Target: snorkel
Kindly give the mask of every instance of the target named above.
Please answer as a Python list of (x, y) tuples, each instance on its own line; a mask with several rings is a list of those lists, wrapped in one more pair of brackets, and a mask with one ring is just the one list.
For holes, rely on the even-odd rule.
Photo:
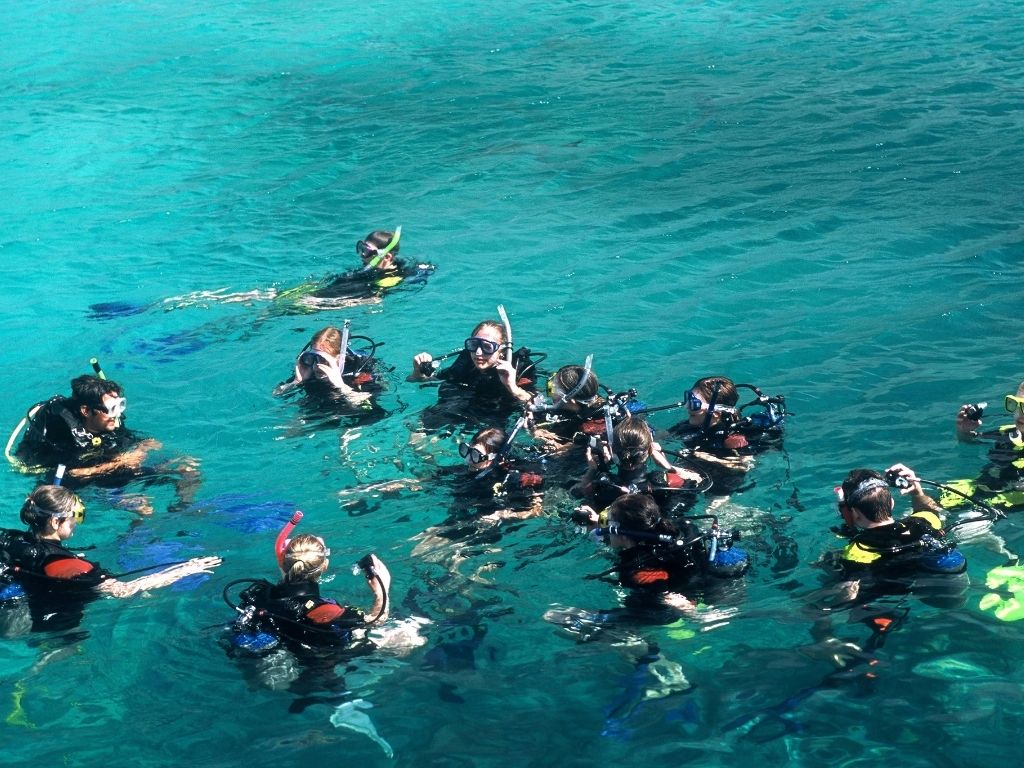
[(381, 261), (389, 255), (394, 248), (398, 245), (401, 235), (402, 226), (398, 226), (395, 231), (391, 239), (383, 249), (378, 251), (376, 255), (366, 264), (363, 271), (367, 271), (376, 268)]
[(284, 572), (284, 557), (285, 551), (290, 541), (288, 537), (297, 524), (303, 519), (303, 512), (296, 510), (290, 519), (281, 529), (275, 541), (275, 555), (280, 569)]
[(512, 443), (522, 428), (528, 421), (527, 413), (525, 412), (516, 422), (504, 442), (495, 453), (494, 458), (489, 466), (478, 473), (476, 477), (480, 478), (485, 477), (497, 467), (499, 467), (503, 458), (507, 456), (511, 449)]
[[(513, 348), (512, 333), (510, 322), (507, 314), (503, 305), (499, 304), (497, 308), (498, 313), (504, 327), (506, 347), (506, 358), (509, 363), (513, 365), (513, 355), (512, 350)], [(518, 378), (518, 371), (516, 374)]]
[(706, 432), (710, 426), (712, 418), (716, 408), (719, 395), (722, 384), (721, 380), (716, 380), (713, 389), (711, 397), (708, 403), (708, 409), (700, 429), (702, 432)]
[[(341, 353), (338, 365), (339, 367), (339, 378), (343, 377), (345, 370), (350, 334), (350, 320), (346, 319), (343, 324), (341, 335), (340, 346)], [(392, 244), (397, 241), (397, 232), (396, 237)]]
[(107, 378), (99, 363), (97, 357), (90, 358), (90, 364), (94, 371), (97, 377), (105, 381)]
[(587, 354), (583, 368), (583, 372), (579, 380), (576, 385), (566, 392), (556, 401), (551, 406), (551, 410), (557, 410), (568, 401), (573, 399), (586, 385), (589, 381), (592, 369), (593, 354)]

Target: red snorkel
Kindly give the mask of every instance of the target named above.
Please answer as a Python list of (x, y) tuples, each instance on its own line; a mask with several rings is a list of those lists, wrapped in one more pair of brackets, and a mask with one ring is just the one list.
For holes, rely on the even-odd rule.
[(282, 527), (275, 541), (275, 554), (280, 568), (283, 572), (284, 553), (289, 542), (288, 536), (303, 517), (303, 512), (296, 510), (289, 521)]

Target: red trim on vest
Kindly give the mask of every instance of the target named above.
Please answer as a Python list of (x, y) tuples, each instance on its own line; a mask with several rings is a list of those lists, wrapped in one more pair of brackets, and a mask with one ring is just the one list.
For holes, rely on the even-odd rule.
[(666, 581), (670, 578), (668, 572), (664, 570), (641, 570), (633, 574), (632, 579), (634, 583), (644, 585), (653, 583), (657, 581)]
[(340, 617), (345, 613), (345, 609), (333, 603), (325, 603), (313, 609), (306, 614), (306, 617), (315, 623), (320, 624), (328, 624)]
[(724, 447), (732, 449), (739, 449), (748, 447), (749, 443), (745, 436), (739, 433), (728, 435), (724, 440)]
[(671, 488), (678, 488), (683, 487), (686, 481), (683, 477), (673, 472), (668, 472), (665, 476), (666, 485)]
[(64, 558), (46, 564), (43, 569), (45, 575), (50, 578), (59, 579), (73, 579), (77, 577), (91, 572), (95, 567), (93, 563), (75, 558)]

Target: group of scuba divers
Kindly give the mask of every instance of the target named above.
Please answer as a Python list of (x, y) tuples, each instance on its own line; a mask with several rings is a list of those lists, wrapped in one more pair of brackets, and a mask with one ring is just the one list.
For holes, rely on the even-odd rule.
[[(509, 317), (499, 305), (499, 319), (479, 322), (459, 348), (443, 355), (416, 354), (406, 381), (438, 386), (438, 402), (424, 411), (414, 432), (460, 438), (461, 467), (434, 475), (452, 486), (453, 516), (430, 532), (433, 539), (457, 540), (467, 528), (540, 514), (546, 488), (564, 488), (579, 502), (567, 517), (607, 543), (615, 552), (614, 574), (628, 593), (663, 606), (690, 609), (721, 581), (740, 578), (749, 566), (749, 556), (734, 544), (739, 532), (722, 529), (715, 514), (693, 514), (701, 495), (712, 499), (707, 508), (744, 489), (755, 454), (781, 446), (787, 413), (784, 398), (722, 376), (700, 377), (676, 403), (648, 407), (633, 389), (615, 392), (599, 383), (591, 358), (544, 373), (544, 355), (514, 345)], [(182, 503), (189, 502), (197, 484), (195, 467), (186, 461), (147, 467), (147, 454), (159, 444), (124, 427), (126, 400), (122, 387), (105, 377), (94, 360), (95, 374), (73, 379), (70, 393), (34, 405), (8, 441), (6, 455), (17, 468), (48, 473), (49, 482), (31, 490), (20, 511), (24, 529), (0, 528), (0, 618), (5, 635), (77, 627), (84, 604), (102, 595), (126, 597), (211, 570), (222, 563), (217, 556), (196, 557), (127, 581), (66, 546), (85, 514), (76, 489), (88, 484), (113, 487), (172, 478)], [(925, 482), (903, 463), (884, 470), (854, 469), (836, 490), (845, 546), (831, 559), (849, 600), (864, 599), (864, 591), (903, 589), (920, 574), (956, 577), (967, 569), (950, 528), (1000, 518), (1006, 510), (1024, 506), (1024, 384), (1004, 402), (1015, 421), (994, 431), (981, 431), (982, 405), (963, 405), (956, 420), (960, 439), (993, 441), (989, 464), (977, 481), (943, 484)], [(385, 564), (372, 553), (358, 562), (374, 600), (367, 612), (320, 595), (319, 582), (328, 568), (330, 551), (322, 537), (306, 534), (290, 537), (302, 514), (297, 512), (281, 531), (275, 544), (280, 579), (233, 580), (223, 592), (237, 614), (226, 640), (232, 653), (260, 655), (282, 647), (299, 655), (311, 649), (367, 647), (370, 628), (389, 618), (391, 577)], [(375, 397), (388, 386), (388, 368), (376, 357), (377, 342), (351, 334), (349, 322), (319, 330), (297, 356), (291, 377), (274, 389), (274, 396), (301, 395), (304, 407), (332, 409), (358, 420), (386, 416)], [(423, 271), (398, 259), (400, 229), (374, 232), (356, 244), (363, 266), (319, 286), (344, 301), (378, 296)], [(644, 417), (668, 409), (685, 410), (686, 418), (657, 436)], [(998, 598), (993, 606), (1002, 619), (1024, 617), (1024, 605)], [(910, 497), (912, 513), (897, 520), (893, 489)], [(940, 487), (938, 501), (924, 492), (923, 485)], [(145, 503), (135, 503), (135, 512), (148, 513)], [(24, 436), (13, 454), (14, 441), (24, 427)], [(244, 585), (234, 601), (228, 590)]]

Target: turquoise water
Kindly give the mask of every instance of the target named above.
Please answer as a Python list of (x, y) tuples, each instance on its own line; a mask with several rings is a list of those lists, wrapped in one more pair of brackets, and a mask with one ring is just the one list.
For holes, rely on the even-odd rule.
[[(401, 765), (581, 764), (640, 756), (654, 764), (862, 765), (889, 758), (909, 766), (997, 764), (1017, 755), (1017, 722), (1024, 709), (1019, 628), (977, 610), (985, 573), (1002, 559), (985, 541), (964, 543), (973, 583), (966, 609), (944, 612), (919, 603), (885, 645), (872, 689), (845, 683), (803, 695), (834, 668), (811, 644), (809, 596), (822, 577), (812, 563), (834, 543), (832, 488), (850, 468), (903, 460), (931, 479), (974, 476), (984, 453), (952, 439), (957, 404), (998, 398), (1018, 383), (1024, 198), (1021, 193), (1024, 3), (780, 3), (475, 2), (265, 3), (21, 2), (5, 10), (0, 215), (4, 423), (15, 424), (29, 404), (63, 391), (94, 354), (129, 393), (132, 426), (203, 462), (202, 511), (169, 514), (170, 488), (152, 489), (158, 513), (135, 526), (98, 491), (87, 494), (91, 516), (76, 538), (106, 566), (158, 552), (220, 552), (226, 562), (205, 586), (89, 606), (85, 640), (54, 656), (51, 644), (6, 640), (0, 668), (0, 714), (24, 714), (1, 726), (7, 764), (107, 765), (114, 754), (141, 765), (278, 765), (282, 760), (391, 762), (369, 738), (331, 726), (325, 704), (289, 714), (293, 695), (254, 684), (218, 646), (216, 625), (232, 617), (218, 593), (231, 578), (273, 575), (274, 516), (296, 505), (331, 545), (339, 572), (326, 591), (365, 603), (361, 583), (340, 566), (374, 548), (393, 570), (396, 614), (428, 617), (428, 644), (401, 658), (385, 656), (348, 678)], [(784, 454), (763, 456), (753, 489), (735, 498), (722, 515), (743, 529), (755, 563), (728, 619), (691, 625), (692, 639), (640, 627), (696, 686), (689, 692), (637, 704), (631, 651), (607, 641), (578, 643), (540, 618), (554, 604), (596, 610), (621, 602), (614, 587), (584, 579), (609, 561), (557, 516), (568, 504), (554, 493), (547, 516), (508, 528), (498, 541), (466, 548), (455, 575), (440, 554), (413, 554), (416, 534), (446, 518), (451, 502), (443, 488), (370, 499), (354, 509), (344, 490), (421, 471), (423, 460), (407, 448), (408, 426), (435, 395), (401, 381), (415, 351), (447, 352), (501, 301), (509, 310), (517, 340), (548, 353), (554, 366), (594, 353), (596, 371), (613, 387), (637, 386), (647, 403), (672, 402), (697, 376), (720, 372), (786, 395), (792, 412)], [(396, 367), (386, 420), (354, 432), (302, 423), (299, 410), (268, 395), (312, 331), (343, 318), (385, 344), (379, 354)], [(427, 287), (341, 314), (275, 315), (266, 304), (202, 302), (168, 312), (164, 299), (201, 291), (281, 288), (352, 265), (352, 243), (372, 228), (403, 225), (402, 252), (440, 265)], [(10, 471), (0, 475), (8, 527), (33, 481)], [(107, 320), (89, 318), (88, 305), (109, 300), (151, 305), (144, 313)], [(837, 620), (834, 635), (863, 643), (867, 629)], [(1024, 547), (1017, 519), (998, 528), (1011, 549)], [(797, 564), (779, 568), (776, 547), (797, 540)], [(437, 444), (438, 462), (455, 462), (453, 446)], [(762, 712), (744, 731), (727, 725)]]

